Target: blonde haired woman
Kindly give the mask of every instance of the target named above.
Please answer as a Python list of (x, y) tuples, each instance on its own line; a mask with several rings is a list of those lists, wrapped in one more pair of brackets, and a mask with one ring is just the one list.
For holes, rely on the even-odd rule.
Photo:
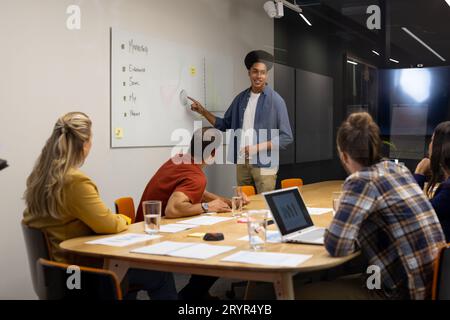
[[(58, 119), (27, 181), (27, 188), (24, 196), (27, 207), (24, 213), (23, 222), (30, 227), (40, 229), (46, 232), (50, 243), (50, 255), (56, 261), (74, 264), (81, 264), (82, 259), (65, 254), (59, 246), (60, 242), (68, 239), (95, 234), (113, 234), (126, 230), (130, 221), (128, 217), (112, 213), (103, 202), (100, 197), (96, 186), (92, 180), (79, 170), (87, 157), (92, 145), (91, 121), (86, 114), (79, 112), (71, 112)], [(173, 276), (169, 273), (156, 272), (137, 269), (130, 269), (126, 278), (130, 286), (137, 285), (147, 290), (152, 299), (177, 299)], [(136, 293), (131, 293), (127, 298), (134, 298)]]

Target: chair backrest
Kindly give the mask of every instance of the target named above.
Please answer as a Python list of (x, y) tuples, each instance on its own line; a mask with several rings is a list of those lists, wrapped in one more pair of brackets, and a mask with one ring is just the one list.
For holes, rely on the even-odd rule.
[(300, 178), (293, 178), (289, 179), (285, 179), (281, 181), (281, 188), (283, 189), (293, 187), (299, 187), (303, 186), (303, 180)]
[(441, 248), (435, 263), (435, 269), (433, 282), (432, 297), (435, 300), (450, 300), (450, 244), (448, 244)]
[(122, 291), (117, 276), (112, 272), (107, 270), (92, 268), (73, 266), (66, 264), (50, 261), (42, 258), (37, 261), (36, 267), (38, 276), (38, 285), (43, 288), (43, 299), (49, 300), (70, 299), (86, 299), (109, 300), (122, 300)]
[(241, 186), (241, 188), (242, 192), (246, 194), (247, 196), (251, 196), (256, 194), (254, 186), (248, 185), (244, 185), (246, 186)]
[(40, 299), (43, 295), (42, 287), (41, 289), (37, 282), (36, 263), (40, 258), (51, 259), (51, 254), (49, 248), (49, 243), (46, 234), (42, 231), (38, 229), (31, 228), (26, 225), (22, 221), (22, 229), (26, 246), (31, 276), (34, 290)]
[(115, 201), (115, 205), (116, 213), (119, 213), (125, 215), (130, 218), (132, 223), (134, 223), (136, 218), (135, 215), (136, 215), (134, 203), (133, 198), (129, 197), (124, 197), (116, 200)]

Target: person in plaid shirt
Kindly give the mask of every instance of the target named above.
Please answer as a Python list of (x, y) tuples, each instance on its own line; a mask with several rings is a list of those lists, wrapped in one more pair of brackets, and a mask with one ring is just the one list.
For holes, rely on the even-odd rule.
[(379, 290), (371, 290), (365, 285), (358, 285), (354, 277), (338, 279), (332, 282), (314, 284), (309, 288), (299, 288), (298, 298), (328, 298), (335, 293), (337, 298), (428, 299), (431, 295), (434, 262), (440, 246), (445, 244), (445, 238), (437, 216), (429, 201), (417, 184), (413, 176), (406, 167), (381, 159), (379, 129), (368, 113), (354, 113), (339, 128), (337, 138), (338, 151), (343, 165), (350, 175), (345, 181), (339, 207), (331, 224), (325, 234), (324, 240), (326, 249), (331, 256), (339, 257), (349, 255), (360, 249), (369, 264), (379, 267), (381, 284)]

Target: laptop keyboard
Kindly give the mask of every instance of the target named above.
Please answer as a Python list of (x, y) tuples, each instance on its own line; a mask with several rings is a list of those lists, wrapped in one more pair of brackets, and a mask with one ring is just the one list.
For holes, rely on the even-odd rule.
[(289, 242), (302, 242), (306, 241), (311, 242), (315, 242), (319, 240), (323, 240), (325, 229), (319, 229), (308, 232), (304, 234), (300, 234), (296, 236), (289, 239)]

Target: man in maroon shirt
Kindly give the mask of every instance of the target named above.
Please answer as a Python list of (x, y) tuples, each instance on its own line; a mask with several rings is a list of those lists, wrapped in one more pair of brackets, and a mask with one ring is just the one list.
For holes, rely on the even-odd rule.
[[(207, 179), (202, 169), (207, 163), (208, 159), (204, 159), (205, 156), (209, 158), (215, 156), (215, 149), (212, 148), (211, 154), (204, 155), (205, 149), (212, 144), (217, 145), (214, 133), (216, 129), (210, 128), (203, 128), (196, 131), (191, 140), (190, 148), (188, 153), (175, 156), (170, 159), (161, 166), (147, 185), (142, 196), (136, 215), (136, 222), (143, 221), (143, 217), (142, 202), (149, 200), (158, 200), (162, 201), (162, 215), (168, 218), (178, 218), (196, 215), (208, 212), (226, 212), (230, 211), (230, 200), (206, 191)], [(195, 150), (196, 141), (201, 141), (200, 147)]]
[[(136, 221), (142, 221), (143, 217), (142, 202), (149, 200), (158, 200), (162, 201), (162, 214), (167, 218), (177, 218), (191, 216), (209, 212), (226, 212), (230, 211), (230, 200), (206, 191), (207, 178), (202, 170), (215, 155), (215, 147), (220, 146), (220, 135), (216, 129), (210, 128), (203, 128), (195, 131), (191, 140), (189, 152), (185, 154), (181, 154), (171, 158), (159, 168), (146, 187), (141, 199), (136, 216)], [(189, 282), (179, 293), (179, 298), (184, 300), (207, 299), (211, 297), (208, 292), (217, 279), (216, 277), (212, 277), (192, 275)], [(244, 203), (248, 203), (247, 199), (244, 195)], [(215, 146), (213, 149), (211, 145)]]

